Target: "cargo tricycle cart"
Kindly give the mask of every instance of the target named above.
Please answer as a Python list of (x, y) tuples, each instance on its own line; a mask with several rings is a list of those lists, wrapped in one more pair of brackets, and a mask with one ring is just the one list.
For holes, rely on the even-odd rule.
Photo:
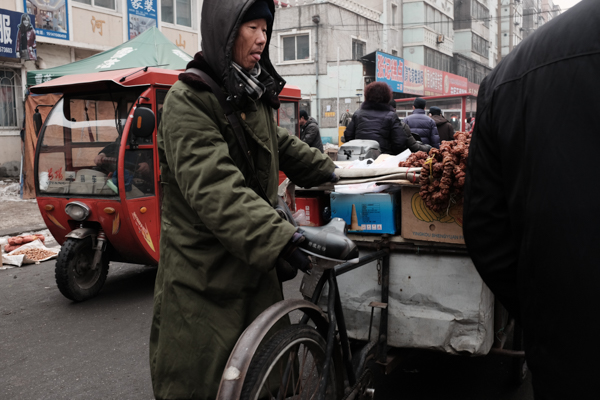
[[(313, 199), (323, 196), (328, 198), (332, 222), (322, 227), (303, 227), (314, 239), (307, 252), (317, 256), (319, 265), (304, 277), (300, 289), (305, 299), (285, 300), (270, 307), (247, 328), (232, 353), (222, 377), (218, 399), (374, 399), (377, 378), (392, 371), (406, 353), (418, 354), (420, 349), (466, 356), (483, 356), (493, 353), (514, 357), (514, 381), (521, 384), (527, 373), (520, 331), (480, 278), (462, 242), (462, 210), (452, 210), (445, 219), (426, 209), (419, 200), (418, 186), (405, 180), (412, 177), (410, 169), (397, 168), (386, 192), (357, 194), (337, 193), (332, 186), (296, 191), (296, 204), (320, 204)], [(317, 254), (313, 249), (331, 247), (332, 224), (338, 224), (338, 235), (344, 225), (351, 230), (345, 234), (360, 251), (360, 257), (352, 259)], [(276, 322), (294, 311), (300, 311), (302, 316), (298, 322), (276, 333), (270, 331)], [(504, 349), (506, 342), (512, 342), (512, 349)]]

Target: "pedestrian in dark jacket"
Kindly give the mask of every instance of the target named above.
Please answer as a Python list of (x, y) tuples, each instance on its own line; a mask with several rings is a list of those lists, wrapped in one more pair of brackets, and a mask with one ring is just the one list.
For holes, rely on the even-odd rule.
[(442, 110), (438, 107), (433, 106), (430, 109), (431, 118), (433, 119), (436, 125), (440, 139), (440, 141), (449, 141), (454, 140), (454, 129), (452, 125), (442, 114)]
[(413, 102), (413, 111), (412, 115), (406, 117), (404, 121), (410, 128), (412, 132), (417, 134), (421, 137), (421, 141), (426, 144), (429, 144), (434, 147), (439, 148), (440, 144), (440, 140), (435, 122), (430, 117), (425, 114), (426, 101), (422, 98), (418, 97)]
[[(423, 151), (427, 153), (432, 149), (431, 145), (425, 144), (420, 141), (420, 138), (412, 133), (409, 126), (399, 119), (402, 129), (406, 136), (406, 144), (407, 148), (413, 152)], [(397, 104), (395, 100), (391, 100), (389, 104), (391, 109), (396, 113)]]
[(390, 108), (389, 103), (392, 97), (392, 92), (389, 86), (383, 82), (373, 82), (365, 87), (365, 100), (360, 109), (355, 112), (344, 134), (345, 142), (356, 139), (374, 140), (378, 142), (382, 153), (396, 155), (407, 149), (408, 146), (406, 133), (402, 127), (395, 111)]
[(535, 399), (597, 399), (600, 392), (600, 343), (595, 323), (600, 304), (600, 268), (596, 249), (600, 240), (600, 218), (594, 210), (600, 202), (600, 189), (596, 180), (599, 169), (597, 157), (581, 152), (581, 147), (565, 145), (565, 137), (575, 138), (590, 149), (600, 148), (597, 122), (582, 105), (597, 104), (600, 82), (589, 77), (597, 75), (600, 64), (600, 40), (581, 40), (600, 37), (600, 1), (582, 1), (542, 26), (510, 52), (482, 82), (477, 99), (477, 116), (469, 152), (464, 209), (464, 236), (469, 253), (478, 271), (495, 296), (522, 325), (527, 363), (532, 373)]
[(319, 127), (317, 121), (313, 117), (309, 117), (307, 112), (304, 110), (300, 110), (299, 115), (299, 123), (301, 127), (300, 132), (300, 139), (306, 143), (311, 147), (317, 148), (322, 154), (324, 152)]
[[(277, 203), (278, 173), (280, 169), (295, 183), (308, 188), (330, 180), (335, 166), (329, 157), (313, 150), (299, 139), (276, 125), (272, 111), (280, 106), (278, 96), (285, 83), (270, 61), (268, 52), (275, 9), (273, 0), (204, 0), (202, 11), (202, 52), (198, 52), (166, 96), (157, 141), (163, 191), (159, 263), (154, 292), (154, 309), (150, 338), (150, 370), (156, 399), (214, 399), (228, 358), (242, 332), (263, 311), (283, 298), (275, 266), (278, 259), (285, 259), (293, 268), (308, 268), (308, 259), (296, 246), (302, 235), (295, 227), (282, 219), (272, 206)], [(219, 84), (239, 120), (253, 161), (254, 169), (245, 157), (236, 135), (213, 91), (204, 78), (195, 73), (196, 69), (204, 72)]]

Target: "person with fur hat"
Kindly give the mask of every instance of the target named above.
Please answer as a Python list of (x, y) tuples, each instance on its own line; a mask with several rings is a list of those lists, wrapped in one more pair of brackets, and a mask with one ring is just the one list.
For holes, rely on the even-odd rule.
[(434, 122), (435, 122), (437, 129), (439, 135), (440, 141), (450, 141), (454, 140), (454, 129), (452, 125), (442, 114), (442, 110), (438, 107), (432, 106), (429, 111)]
[(413, 103), (413, 113), (405, 118), (404, 121), (410, 128), (412, 132), (418, 134), (421, 138), (422, 142), (430, 145), (438, 149), (440, 145), (440, 139), (437, 128), (436, 123), (428, 116), (425, 113), (426, 100), (417, 96)]
[[(280, 169), (295, 183), (304, 187), (315, 186), (332, 179), (335, 166), (329, 157), (313, 149), (275, 123), (272, 112), (280, 106), (278, 95), (286, 84), (269, 60), (269, 46), (275, 9), (273, 0), (205, 0), (202, 9), (202, 51), (198, 52), (166, 96), (157, 139), (163, 192), (161, 222), (160, 259), (155, 285), (154, 308), (150, 338), (150, 367), (154, 394), (157, 399), (214, 399), (228, 358), (237, 340), (244, 330), (262, 311), (284, 298), (275, 265), (285, 265), (294, 271), (310, 269), (310, 260), (296, 247), (303, 239), (302, 232), (279, 216), (272, 206), (277, 203), (278, 173)], [(251, 159), (245, 158), (241, 138), (237, 136), (210, 84), (200, 71), (209, 76), (222, 90), (240, 125)]]

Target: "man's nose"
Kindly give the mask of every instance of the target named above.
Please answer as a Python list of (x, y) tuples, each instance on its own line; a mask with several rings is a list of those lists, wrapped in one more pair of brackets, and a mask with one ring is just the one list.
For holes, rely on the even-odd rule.
[(266, 43), (267, 36), (266, 32), (260, 32), (258, 35), (256, 42), (258, 44), (262, 44)]

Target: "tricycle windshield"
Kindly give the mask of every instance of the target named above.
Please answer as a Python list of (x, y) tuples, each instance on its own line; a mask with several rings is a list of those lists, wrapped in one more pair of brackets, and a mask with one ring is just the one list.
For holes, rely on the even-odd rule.
[(121, 139), (125, 123), (134, 103), (142, 91), (137, 89), (133, 91), (66, 96), (59, 101), (49, 114), (41, 134), (37, 159), (38, 189), (41, 194), (69, 194), (103, 196), (114, 196), (118, 195), (117, 180), (117, 163)]

